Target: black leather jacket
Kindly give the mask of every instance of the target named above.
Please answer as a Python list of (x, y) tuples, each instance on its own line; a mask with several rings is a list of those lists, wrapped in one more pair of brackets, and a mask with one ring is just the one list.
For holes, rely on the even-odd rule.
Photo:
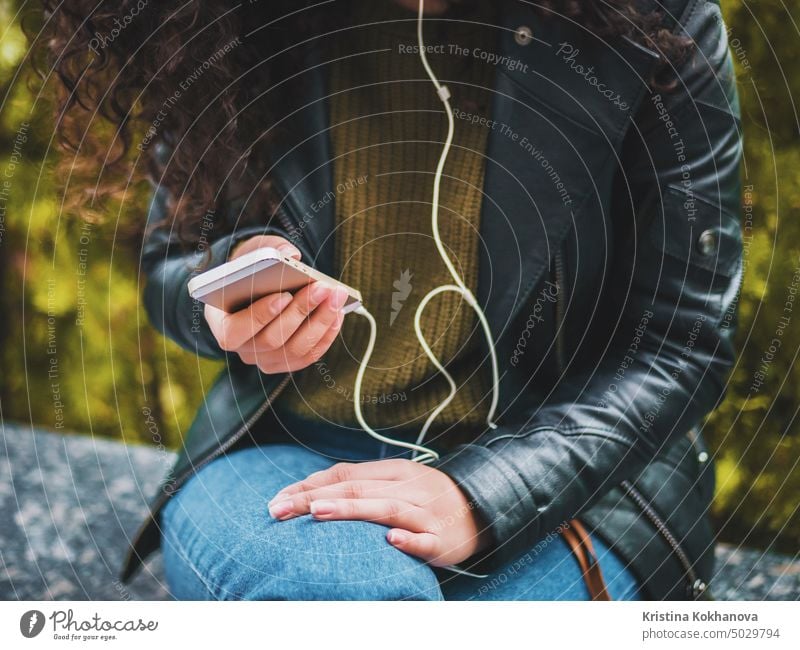
[[(526, 2), (503, 2), (496, 51), (526, 65), (498, 67), (490, 118), (496, 122), (487, 145), (478, 299), (490, 322), (501, 367), (499, 428), (443, 457), (438, 466), (460, 484), (491, 531), (492, 547), (477, 560), (479, 569), (490, 570), (525, 553), (563, 522), (578, 515), (628, 561), (651, 599), (700, 597), (713, 569), (713, 534), (706, 516), (713, 495), (713, 472), (699, 432), (703, 419), (723, 397), (727, 374), (732, 365), (736, 301), (742, 273), (739, 207), (740, 121), (734, 77), (718, 3), (704, 0), (665, 1), (667, 26), (688, 33), (697, 44), (692, 57), (677, 70), (678, 88), (661, 96), (647, 85), (655, 60), (653, 52), (626, 40), (602, 44), (565, 19), (539, 19)], [(321, 271), (335, 275), (333, 252), (334, 207), (330, 202), (318, 212), (308, 211), (332, 186), (332, 159), (327, 133), (326, 66), (307, 65), (304, 97), (282, 98), (287, 128), (280, 148), (265, 168), (283, 192), (284, 201), (269, 225), (245, 228), (212, 242), (212, 264), (224, 262), (233, 243), (264, 231), (288, 236)], [(153, 514), (137, 535), (122, 574), (127, 580), (145, 556), (158, 547), (157, 512), (194, 471), (234, 446), (247, 443), (249, 429), (269, 408), (287, 382), (287, 376), (267, 376), (229, 356), (227, 369), (208, 393), (186, 437), (177, 462), (152, 505)], [(186, 290), (195, 263), (161, 231), (147, 240), (142, 263), (147, 276), (146, 307), (155, 326), (186, 349), (211, 358), (224, 358)], [(164, 196), (157, 191), (150, 220), (162, 219)], [(518, 37), (522, 26), (530, 28), (533, 40)]]

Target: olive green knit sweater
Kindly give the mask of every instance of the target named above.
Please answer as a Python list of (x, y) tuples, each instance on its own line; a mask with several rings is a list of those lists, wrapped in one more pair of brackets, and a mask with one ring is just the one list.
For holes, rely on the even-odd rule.
[[(419, 427), (427, 416), (450, 392), (445, 378), (438, 374), (415, 337), (413, 322), (418, 303), (431, 288), (453, 282), (436, 249), (431, 230), (431, 203), (433, 176), (447, 131), (447, 118), (415, 51), (416, 33), (415, 16), (386, 0), (354, 3), (357, 24), (369, 26), (350, 29), (339, 39), (331, 72), (330, 114), (336, 209), (336, 265), (342, 281), (360, 290), (378, 325), (376, 345), (360, 395), (366, 420), (374, 427)], [(480, 424), (486, 417), (490, 396), (487, 349), (475, 315), (458, 294), (449, 291), (434, 298), (423, 313), (422, 328), (433, 349), (453, 375), (459, 388), (455, 399), (439, 417), (434, 431)], [(456, 120), (455, 141), (446, 165), (440, 204), (440, 231), (442, 240), (467, 286), (476, 291), (486, 128)], [(294, 375), (294, 387), (286, 392), (281, 405), (308, 419), (324, 419), (341, 424), (353, 423), (353, 383), (369, 334), (366, 320), (355, 314), (346, 317), (341, 335), (319, 363)], [(453, 106), (461, 111), (486, 113), (494, 69), (450, 46), (491, 48), (491, 29), (461, 22), (427, 21), (425, 31), (427, 45), (438, 46), (428, 57), (435, 71), (451, 90)]]

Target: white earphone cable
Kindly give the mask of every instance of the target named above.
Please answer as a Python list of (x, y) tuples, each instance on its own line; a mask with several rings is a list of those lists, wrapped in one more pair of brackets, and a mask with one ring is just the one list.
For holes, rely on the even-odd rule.
[(359, 424), (369, 435), (378, 440), (385, 443), (406, 448), (422, 455), (414, 457), (416, 461), (426, 463), (438, 459), (439, 455), (434, 451), (419, 445), (389, 438), (372, 429), (365, 421), (361, 408), (361, 391), (363, 378), (375, 345), (377, 330), (377, 324), (373, 316), (361, 305), (355, 312), (366, 318), (370, 325), (370, 334), (366, 350), (359, 366), (354, 384), (354, 409), (356, 418)]
[(450, 387), (450, 393), (433, 411), (425, 421), (415, 444), (391, 439), (380, 434), (371, 428), (364, 419), (360, 403), (361, 389), (364, 375), (374, 348), (377, 332), (377, 324), (374, 318), (363, 305), (354, 312), (366, 317), (370, 325), (370, 335), (368, 344), (357, 373), (354, 388), (354, 408), (357, 421), (364, 430), (379, 441), (413, 450), (413, 460), (424, 463), (439, 459), (438, 453), (422, 445), (430, 427), (441, 412), (450, 404), (456, 393), (457, 388), (454, 380), (435, 355), (425, 338), (421, 326), (421, 316), (429, 301), (437, 295), (447, 291), (453, 291), (460, 294), (477, 315), (489, 347), (493, 378), (492, 397), (486, 424), (492, 428), (497, 428), (494, 419), (499, 399), (499, 379), (498, 362), (490, 327), (486, 316), (472, 293), (459, 275), (448, 255), (440, 236), (438, 222), (441, 185), (444, 169), (454, 136), (455, 125), (453, 112), (449, 102), (450, 96), (448, 88), (439, 82), (426, 57), (423, 32), (424, 0), (420, 0), (417, 24), (417, 37), (420, 57), (424, 68), (445, 108), (448, 120), (448, 132), (435, 172), (433, 187), (431, 218), (433, 237), (440, 255), (455, 283), (436, 287), (424, 296), (415, 312), (414, 323), (415, 332), (421, 346), (438, 371), (444, 375)]
[[(370, 427), (364, 418), (361, 408), (361, 391), (364, 376), (374, 349), (377, 336), (377, 324), (375, 319), (363, 305), (354, 311), (366, 318), (370, 326), (370, 332), (367, 348), (359, 366), (354, 385), (354, 412), (359, 425), (370, 435), (381, 442), (413, 450), (412, 460), (422, 463), (428, 463), (439, 459), (439, 453), (423, 445), (428, 429), (438, 416), (450, 403), (454, 397), (457, 389), (454, 379), (437, 358), (427, 342), (421, 328), (421, 316), (429, 301), (441, 293), (451, 291), (458, 292), (477, 314), (489, 346), (493, 376), (492, 399), (487, 419), (488, 426), (495, 429), (494, 417), (499, 398), (499, 383), (498, 362), (493, 339), (487, 318), (471, 292), (458, 274), (446, 251), (440, 236), (438, 225), (438, 213), (441, 182), (445, 165), (454, 138), (454, 115), (449, 103), (450, 93), (446, 86), (441, 84), (430, 67), (425, 54), (423, 31), (424, 0), (420, 0), (417, 24), (417, 35), (420, 55), (423, 65), (443, 104), (448, 118), (448, 131), (434, 177), (431, 219), (433, 236), (439, 253), (455, 283), (436, 287), (424, 296), (415, 312), (414, 323), (415, 332), (422, 348), (435, 367), (445, 376), (450, 388), (448, 396), (437, 406), (426, 420), (415, 443), (411, 443), (392, 439), (382, 435)], [(442, 567), (455, 573), (476, 578), (485, 578), (489, 576), (475, 573), (453, 566)]]

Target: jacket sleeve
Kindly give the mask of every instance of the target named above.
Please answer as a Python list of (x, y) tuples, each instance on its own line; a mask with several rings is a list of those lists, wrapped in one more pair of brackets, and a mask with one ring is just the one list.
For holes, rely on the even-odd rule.
[(146, 281), (143, 298), (146, 311), (152, 324), (163, 334), (185, 349), (210, 359), (223, 359), (227, 355), (218, 345), (204, 318), (203, 304), (189, 296), (187, 285), (193, 276), (226, 262), (231, 250), (239, 241), (258, 235), (272, 234), (287, 237), (285, 232), (271, 225), (256, 225), (240, 228), (229, 234), (215, 236), (212, 225), (200, 231), (204, 236), (193, 250), (186, 250), (177, 240), (172, 227), (164, 222), (170, 213), (167, 190), (162, 185), (155, 190), (149, 209), (146, 234), (141, 257), (141, 269)]
[(723, 397), (726, 378), (735, 358), (732, 343), (736, 298), (742, 273), (741, 234), (738, 216), (741, 143), (735, 81), (724, 28), (716, 3), (702, 4), (685, 27), (697, 46), (679, 72), (679, 86), (673, 93), (647, 93), (624, 143), (616, 203), (626, 203), (634, 226), (616, 223), (621, 217), (613, 215), (615, 231), (625, 228), (632, 234), (614, 252), (614, 264), (626, 265), (624, 276), (614, 271), (604, 299), (612, 302), (618, 320), (609, 341), (599, 341), (595, 362), (578, 373), (567, 372), (548, 401), (528, 410), (523, 421), (506, 424), (440, 459), (435, 465), (458, 483), (488, 530), (490, 550), (471, 561), (484, 569), (493, 569), (525, 551), (564, 522), (578, 515), (622, 479), (633, 478), (660, 452), (710, 412)]

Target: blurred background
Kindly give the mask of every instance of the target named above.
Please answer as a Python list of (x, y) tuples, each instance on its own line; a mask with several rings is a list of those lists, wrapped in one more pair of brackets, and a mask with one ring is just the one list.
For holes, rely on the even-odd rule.
[[(130, 223), (144, 218), (147, 196), (141, 187), (132, 188), (122, 205), (109, 205), (103, 222), (87, 223), (78, 215), (61, 215), (60, 195), (51, 173), (53, 116), (39, 81), (23, 63), (28, 45), (21, 26), (23, 3), (18, 0), (0, 0), (0, 349), (0, 422), (18, 422), (67, 434), (78, 433), (157, 446), (176, 447), (218, 366), (195, 358), (159, 336), (149, 325), (139, 301), (138, 239), (131, 234)], [(800, 365), (795, 363), (800, 352), (800, 309), (783, 322), (784, 305), (800, 291), (800, 122), (795, 98), (800, 98), (800, 66), (798, 62), (800, 6), (780, 0), (722, 0), (739, 79), (745, 138), (743, 215), (746, 275), (739, 303), (738, 362), (730, 382), (727, 399), (704, 426), (717, 463), (717, 493), (714, 516), (722, 540), (766, 550), (797, 554), (800, 537), (800, 470)], [(774, 355), (769, 349), (779, 327), (786, 327)]]

